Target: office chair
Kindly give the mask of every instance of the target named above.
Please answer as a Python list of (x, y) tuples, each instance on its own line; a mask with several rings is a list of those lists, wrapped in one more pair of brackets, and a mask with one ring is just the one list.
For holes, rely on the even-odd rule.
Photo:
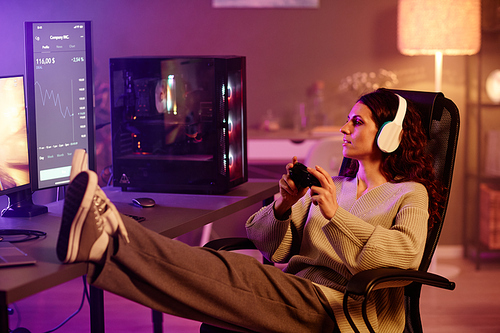
[(343, 160), (342, 149), (343, 149), (342, 144), (343, 137), (340, 132), (337, 132), (338, 135), (327, 137), (317, 141), (317, 143), (312, 146), (307, 155), (303, 163), (308, 166), (314, 167), (317, 164), (327, 171), (330, 175), (334, 175), (338, 174)]
[[(384, 268), (368, 270), (355, 274), (348, 282), (344, 296), (344, 312), (354, 332), (366, 331), (366, 328), (358, 328), (352, 320), (347, 307), (347, 303), (351, 297), (362, 297), (363, 301), (362, 311), (365, 324), (370, 332), (374, 332), (366, 314), (366, 304), (372, 291), (383, 286), (383, 288), (391, 287), (391, 282), (399, 283), (406, 280), (409, 284), (404, 288), (405, 300), (405, 312), (406, 322), (404, 332), (409, 333), (423, 332), (419, 304), (422, 284), (450, 290), (455, 289), (455, 283), (441, 276), (427, 272), (437, 245), (442, 228), (449, 198), (457, 146), (460, 120), (458, 109), (455, 104), (441, 93), (391, 90), (414, 103), (416, 108), (421, 114), (423, 125), (429, 141), (427, 149), (434, 157), (434, 169), (437, 177), (446, 188), (444, 205), (440, 212), (442, 219), (429, 230), (423, 256), (418, 270), (405, 270), (397, 268)], [(204, 245), (217, 250), (232, 250), (244, 248), (256, 248), (248, 239), (240, 238), (217, 239)], [(230, 332), (203, 323), (199, 331), (203, 333)], [(352, 161), (344, 157), (340, 170), (339, 175), (345, 175)]]

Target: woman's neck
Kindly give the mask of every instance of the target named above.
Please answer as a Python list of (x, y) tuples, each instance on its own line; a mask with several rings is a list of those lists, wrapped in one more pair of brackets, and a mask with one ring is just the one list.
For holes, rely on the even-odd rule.
[(370, 190), (387, 182), (388, 180), (384, 177), (380, 171), (380, 163), (364, 163), (360, 161), (359, 164), (359, 168), (357, 174), (358, 183), (357, 188), (357, 198)]

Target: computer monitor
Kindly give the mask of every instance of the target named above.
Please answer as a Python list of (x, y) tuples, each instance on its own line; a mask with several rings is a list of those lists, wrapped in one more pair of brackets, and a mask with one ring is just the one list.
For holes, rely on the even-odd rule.
[(8, 206), (1, 211), (1, 216), (12, 217), (28, 217), (41, 214), (47, 211), (46, 207), (33, 205), (31, 194), (32, 194), (30, 183), (29, 170), (28, 140), (24, 86), (24, 78), (21, 74), (17, 76), (0, 77), (0, 195), (6, 195), (9, 197)]
[(30, 177), (33, 190), (55, 187), (68, 184), (73, 152), (78, 148), (84, 149), (88, 152), (90, 170), (95, 170), (94, 116), (93, 107), (93, 88), (91, 36), (91, 21), (75, 21), (73, 22), (25, 22), (26, 87), (30, 148)]

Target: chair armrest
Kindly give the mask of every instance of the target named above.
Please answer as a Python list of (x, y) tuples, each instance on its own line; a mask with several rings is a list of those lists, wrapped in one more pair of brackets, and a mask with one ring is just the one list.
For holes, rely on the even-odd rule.
[(368, 297), (372, 290), (376, 289), (377, 285), (383, 284), (383, 288), (390, 288), (393, 281), (392, 287), (401, 286), (401, 282), (413, 282), (450, 290), (455, 289), (455, 283), (443, 277), (436, 274), (414, 270), (395, 268), (380, 268), (360, 272), (351, 277), (346, 287), (343, 300), (343, 311), (354, 332), (358, 333), (360, 332), (353, 321), (349, 313), (347, 304), (349, 296), (353, 295), (358, 296), (363, 296), (362, 313), (363, 319), (369, 331), (374, 332), (367, 315), (367, 305)]
[(394, 281), (404, 281), (415, 282), (440, 288), (444, 289), (453, 290), (455, 287), (455, 283), (443, 277), (436, 274), (414, 270), (394, 268), (380, 268), (360, 272), (354, 275), (349, 281), (346, 288), (346, 293), (357, 295), (366, 295), (379, 284)]
[(234, 237), (230, 238), (225, 238), (217, 239), (210, 241), (203, 246), (209, 248), (216, 250), (223, 250), (230, 251), (234, 250), (253, 249), (257, 249), (255, 245), (248, 239), (243, 237)]

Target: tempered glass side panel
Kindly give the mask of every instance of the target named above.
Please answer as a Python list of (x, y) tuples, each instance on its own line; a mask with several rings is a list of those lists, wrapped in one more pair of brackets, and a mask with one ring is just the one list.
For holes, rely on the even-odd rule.
[(112, 71), (113, 79), (113, 104), (118, 113), (114, 115), (121, 119), (113, 119), (121, 124), (119, 130), (120, 139), (115, 138), (115, 143), (119, 143), (118, 156), (122, 158), (130, 158), (134, 155), (158, 155), (166, 158), (204, 161), (213, 158), (212, 146), (214, 142), (214, 131), (212, 109), (212, 101), (214, 93), (214, 70), (213, 61), (190, 61), (153, 59), (155, 60), (134, 61), (128, 65), (126, 69), (120, 69)]
[(113, 145), (115, 181), (130, 182), (132, 186), (149, 187), (159, 184), (209, 184), (216, 181), (214, 170), (214, 147), (217, 143), (215, 120), (213, 113), (214, 88), (214, 59), (164, 59), (160, 58), (146, 59), (122, 59), (111, 63), (113, 111), (113, 124), (114, 132)]
[(211, 192), (221, 192), (246, 180), (246, 157), (243, 152), (246, 140), (245, 124), (244, 71), (242, 58), (182, 57), (136, 57), (132, 58), (115, 58), (110, 60), (111, 102), (114, 186), (163, 191), (180, 190)]

